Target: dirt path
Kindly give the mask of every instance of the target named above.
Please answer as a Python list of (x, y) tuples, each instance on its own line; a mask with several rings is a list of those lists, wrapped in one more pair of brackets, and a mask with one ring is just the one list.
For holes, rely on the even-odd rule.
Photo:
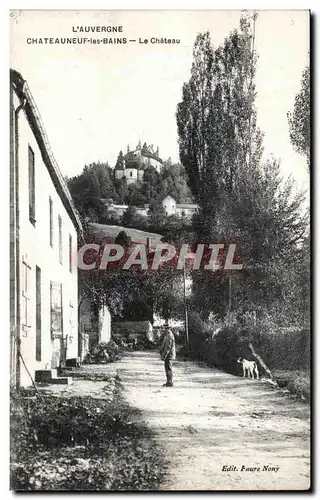
[[(111, 369), (118, 368), (130, 404), (142, 409), (146, 421), (154, 430), (165, 450), (171, 464), (161, 490), (301, 490), (309, 488), (309, 410), (308, 405), (265, 383), (240, 378), (191, 362), (174, 362), (174, 388), (161, 387), (164, 380), (163, 365), (156, 353), (137, 352), (125, 358)], [(262, 470), (268, 467), (272, 470)]]

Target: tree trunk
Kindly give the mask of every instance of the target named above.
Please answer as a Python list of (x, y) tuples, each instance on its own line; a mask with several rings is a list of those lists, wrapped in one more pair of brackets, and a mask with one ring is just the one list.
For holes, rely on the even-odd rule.
[(253, 343), (249, 343), (249, 348), (251, 352), (254, 357), (260, 364), (268, 374), (273, 381), (274, 377), (272, 373), (268, 367), (266, 365), (263, 360), (256, 352), (252, 344)]

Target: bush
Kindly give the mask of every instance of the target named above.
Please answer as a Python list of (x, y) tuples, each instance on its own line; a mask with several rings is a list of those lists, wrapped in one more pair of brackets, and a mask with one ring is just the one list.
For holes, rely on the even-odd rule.
[(150, 350), (155, 348), (156, 347), (155, 343), (151, 342), (147, 337), (140, 336), (137, 340), (136, 349), (143, 350)]
[(253, 339), (253, 331), (249, 328), (244, 328), (237, 324), (232, 326), (227, 326), (220, 329), (212, 341), (215, 357), (214, 361), (215, 365), (220, 367), (226, 371), (235, 374), (239, 374), (240, 370), (237, 360), (240, 357), (250, 360), (254, 358), (249, 348), (249, 344)]
[(303, 398), (309, 403), (311, 395), (310, 388), (310, 373), (299, 370), (292, 371), (286, 370), (275, 370), (273, 374), (279, 386), (283, 388), (287, 388), (292, 394), (295, 394)]
[[(255, 326), (246, 319), (245, 315), (232, 320), (228, 320), (229, 325), (220, 326), (214, 317), (210, 318), (206, 323), (197, 312), (189, 315), (189, 335), (190, 339), (188, 355), (216, 366), (228, 372), (235, 374), (240, 374), (240, 368), (236, 361), (240, 356), (249, 360), (254, 359), (249, 346), (250, 342), (270, 370), (291, 370), (310, 371), (310, 330), (293, 328), (280, 328), (272, 322), (260, 322)], [(180, 350), (181, 356), (186, 356), (186, 349)], [(300, 383), (296, 377), (292, 387)]]
[(23, 401), (17, 413), (14, 404), (11, 417), (15, 429), (11, 429), (14, 434), (18, 431), (23, 439), (16, 443), (18, 456), (22, 453), (21, 442), (34, 446), (56, 447), (61, 445), (68, 446), (82, 445), (98, 447), (104, 443), (117, 438), (122, 433), (138, 437), (138, 433), (132, 421), (128, 427), (128, 421), (132, 420), (136, 410), (126, 410), (124, 418), (122, 407), (118, 403), (109, 405), (95, 398), (87, 397), (74, 397), (70, 398), (45, 398), (44, 401), (34, 400)]
[(201, 358), (202, 356), (202, 346), (205, 341), (209, 336), (209, 331), (208, 326), (205, 321), (203, 321), (199, 313), (193, 312), (188, 316), (189, 324), (189, 345), (191, 352), (197, 355)]
[(309, 371), (310, 367), (310, 330), (295, 328), (280, 328), (273, 324), (266, 325), (261, 324), (257, 327), (255, 335), (254, 343), (262, 357), (270, 369), (291, 370), (304, 370)]
[(121, 348), (112, 340), (111, 339), (107, 345), (107, 352), (109, 356), (110, 361), (112, 362), (120, 360), (121, 356)]
[(163, 461), (161, 453), (153, 439), (151, 432), (142, 422), (140, 411), (131, 408), (120, 398), (116, 404), (107, 404), (105, 400), (83, 397), (55, 398), (51, 397), (43, 401), (18, 398), (13, 398), (11, 406), (11, 487), (16, 491), (36, 490), (41, 491), (56, 490), (148, 490), (157, 488), (162, 477)]
[(162, 458), (158, 456), (150, 445), (141, 440), (131, 442), (130, 440), (120, 437), (116, 443), (109, 443), (98, 453), (89, 454), (85, 449), (76, 449), (64, 448), (62, 456), (56, 449), (49, 452), (34, 450), (29, 461), (14, 463), (11, 468), (11, 488), (16, 491), (148, 491), (157, 489), (163, 475), (162, 470)]
[(84, 364), (102, 364), (117, 361), (121, 359), (121, 351), (118, 345), (111, 339), (108, 343), (102, 342), (96, 345), (91, 347), (89, 352), (83, 361)]
[(116, 336), (112, 336), (112, 341), (118, 346), (120, 350), (127, 350), (128, 348), (128, 344), (125, 340), (127, 339), (123, 338), (120, 338)]
[[(192, 357), (216, 366), (232, 373), (238, 373), (239, 368), (236, 362), (240, 355), (249, 359), (248, 355), (252, 356), (248, 351), (248, 344), (252, 339), (252, 335), (249, 329), (244, 330), (239, 325), (225, 326), (218, 325), (214, 319), (210, 319), (208, 322), (204, 321), (198, 313), (193, 313), (189, 315), (189, 354)], [(181, 354), (185, 354), (184, 350), (180, 350)]]

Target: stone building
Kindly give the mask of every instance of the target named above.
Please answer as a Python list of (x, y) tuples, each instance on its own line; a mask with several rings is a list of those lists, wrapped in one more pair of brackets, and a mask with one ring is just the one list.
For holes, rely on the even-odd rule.
[(163, 199), (162, 204), (164, 208), (165, 212), (167, 216), (176, 216), (180, 218), (185, 218), (190, 219), (194, 213), (198, 208), (198, 204), (190, 204), (186, 203), (178, 204), (172, 196), (168, 195)]
[[(168, 217), (173, 216), (183, 219), (191, 219), (193, 214), (195, 213), (198, 208), (198, 204), (192, 204), (186, 203), (178, 204), (174, 198), (169, 195), (162, 200), (162, 204), (164, 208), (165, 212)], [(112, 200), (100, 199), (106, 208), (106, 213), (108, 216), (112, 216), (120, 220), (128, 208), (128, 205), (114, 204)], [(149, 206), (150, 205), (146, 204), (142, 207), (133, 207), (136, 209), (136, 213), (141, 216), (147, 218), (149, 213)]]
[(134, 151), (128, 151), (124, 158), (123, 163), (116, 166), (115, 171), (115, 177), (118, 179), (126, 178), (127, 184), (132, 184), (143, 180), (144, 170), (152, 165), (160, 174), (163, 166), (163, 160), (159, 156), (159, 147), (154, 151), (153, 145), (147, 146), (146, 142), (141, 148), (141, 144), (140, 140)]
[(10, 75), (10, 318), (11, 336), (10, 363), (11, 385), (29, 385), (37, 370), (54, 369), (65, 360), (78, 357), (78, 289), (77, 266), (77, 237), (82, 234), (81, 223), (62, 175), (52, 153), (40, 115), (27, 83), (18, 72), (11, 70)]

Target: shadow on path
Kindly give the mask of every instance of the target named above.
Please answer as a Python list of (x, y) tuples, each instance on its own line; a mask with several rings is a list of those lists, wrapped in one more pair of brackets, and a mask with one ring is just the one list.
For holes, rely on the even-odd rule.
[(162, 363), (156, 352), (133, 352), (118, 363), (105, 366), (104, 370), (118, 371), (125, 388), (126, 397), (130, 404), (142, 409), (146, 421), (154, 430), (171, 464), (161, 489), (175, 490), (304, 490), (309, 488), (309, 406), (280, 390), (260, 381), (243, 379), (190, 361), (174, 362), (174, 388), (161, 387), (165, 377)]

